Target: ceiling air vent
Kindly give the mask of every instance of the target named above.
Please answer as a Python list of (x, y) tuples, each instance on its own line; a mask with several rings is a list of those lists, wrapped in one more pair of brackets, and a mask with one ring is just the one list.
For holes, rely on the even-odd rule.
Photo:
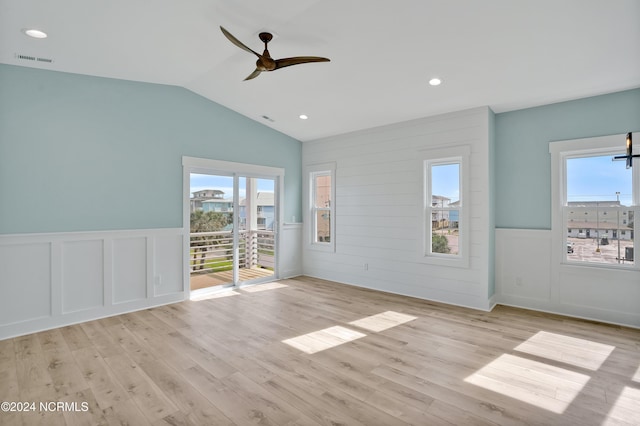
[(48, 58), (39, 57), (21, 54), (16, 53), (15, 56), (17, 59), (37, 62), (52, 63), (53, 61), (52, 59)]

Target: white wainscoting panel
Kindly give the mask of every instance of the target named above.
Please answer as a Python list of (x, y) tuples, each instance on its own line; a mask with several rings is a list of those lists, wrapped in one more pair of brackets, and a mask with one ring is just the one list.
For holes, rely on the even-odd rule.
[(104, 253), (102, 240), (94, 240), (92, 241), (67, 241), (62, 243), (62, 314), (104, 306)]
[(146, 298), (147, 292), (147, 242), (145, 237), (137, 237), (135, 238), (129, 238), (117, 239), (113, 241), (113, 304), (138, 300)]
[(16, 336), (85, 321), (184, 300), (184, 287), (182, 266), (184, 230), (177, 228), (168, 229), (5, 235), (0, 235), (0, 339)]
[[(51, 244), (44, 242), (17, 244), (11, 246), (0, 246), (0, 325), (11, 324), (38, 318), (49, 317), (51, 313)], [(23, 302), (30, 299), (28, 304)]]
[(636, 271), (562, 264), (552, 261), (552, 232), (548, 230), (496, 229), (496, 294), (498, 303), (617, 324), (640, 327), (640, 274)]
[(512, 230), (498, 229), (496, 233), (496, 289), (501, 301), (509, 300), (525, 304), (532, 307), (537, 303), (542, 304), (548, 303), (551, 296), (550, 280), (551, 276), (551, 241), (550, 230)]
[(158, 236), (154, 239), (153, 250), (154, 254), (153, 258), (154, 290), (151, 294), (158, 296), (177, 294), (182, 294), (184, 291), (184, 283), (182, 282), (183, 272), (182, 260), (183, 252), (183, 235), (166, 235), (164, 236)]

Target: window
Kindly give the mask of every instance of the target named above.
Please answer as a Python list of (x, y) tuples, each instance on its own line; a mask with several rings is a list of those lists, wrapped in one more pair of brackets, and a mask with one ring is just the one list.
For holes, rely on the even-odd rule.
[(459, 208), (461, 204), (460, 195), (460, 161), (455, 159), (449, 162), (441, 163), (434, 162), (430, 163), (430, 197), (431, 201), (428, 215), (431, 219), (431, 236), (430, 253), (458, 256), (459, 252), (458, 240), (459, 236)]
[(331, 228), (331, 173), (327, 171), (325, 172), (316, 172), (312, 174), (313, 202), (313, 211), (312, 216), (314, 223), (313, 232), (314, 238), (314, 242), (330, 242), (332, 237)]
[(322, 250), (334, 250), (335, 246), (335, 198), (335, 164), (331, 163), (327, 164), (308, 166), (307, 170), (309, 182), (309, 207), (310, 243), (314, 248)]
[(469, 216), (466, 192), (468, 186), (465, 180), (469, 151), (468, 147), (449, 148), (428, 150), (428, 158), (423, 160), (424, 191), (423, 198), (424, 241), (423, 245), (422, 260), (426, 262), (444, 265), (464, 267), (468, 266), (468, 244), (467, 225)]
[[(550, 145), (553, 167), (558, 173), (552, 175), (553, 193), (553, 211), (557, 212), (552, 219), (552, 229), (564, 229), (562, 235), (554, 231), (554, 246), (573, 248), (562, 250), (561, 263), (577, 265), (620, 268), (638, 268), (634, 258), (634, 237), (637, 227), (633, 219), (638, 213), (640, 162), (633, 168), (627, 169), (624, 162), (611, 161), (613, 156), (624, 154), (625, 148), (624, 135), (611, 136), (568, 141), (555, 142)], [(582, 229), (571, 228), (569, 224), (579, 222)]]

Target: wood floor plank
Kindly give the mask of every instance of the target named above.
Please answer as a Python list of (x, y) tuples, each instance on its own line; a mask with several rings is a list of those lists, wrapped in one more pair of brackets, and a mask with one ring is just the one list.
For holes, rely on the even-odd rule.
[(147, 376), (149, 376), (164, 393), (178, 408), (181, 412), (186, 414), (189, 418), (197, 420), (201, 424), (218, 424), (223, 425), (231, 423), (221, 411), (204, 397), (192, 384), (167, 364), (162, 361), (145, 361), (141, 366)]
[(24, 395), (33, 390), (39, 390), (44, 388), (51, 387), (53, 382), (47, 368), (47, 364), (41, 347), (36, 335), (32, 335), (16, 338), (14, 342), (15, 358), (18, 384), (21, 394)]
[(127, 392), (117, 380), (104, 360), (96, 348), (90, 347), (72, 352), (81, 373), (90, 388), (90, 394), (97, 402), (101, 410), (113, 406), (130, 398)]
[(337, 410), (321, 399), (321, 393), (311, 392), (302, 383), (295, 383), (295, 380), (288, 380), (280, 376), (275, 376), (263, 384), (266, 389), (272, 394), (284, 400), (317, 423), (322, 425), (331, 426), (338, 425), (361, 426), (367, 426), (355, 419), (350, 414)]
[[(77, 408), (64, 409), (61, 411), (68, 426), (94, 425), (99, 426), (108, 426), (108, 422), (103, 411), (100, 407), (91, 389), (88, 388), (73, 395), (66, 396), (62, 401), (79, 407)], [(86, 404), (86, 411), (81, 404)]]
[(59, 329), (55, 329), (37, 334), (43, 353), (44, 359), (48, 366), (48, 372), (52, 380), (52, 385), (55, 392), (55, 399), (60, 400), (79, 391), (88, 387), (88, 385), (80, 371), (63, 335)]
[(139, 411), (151, 422), (153, 422), (165, 417), (178, 410), (178, 409), (173, 403), (163, 392), (142, 370), (137, 363), (124, 352), (123, 354), (106, 358), (105, 361), (122, 387), (126, 390)]
[(63, 336), (68, 347), (72, 351), (88, 347), (92, 345), (91, 341), (84, 331), (80, 325), (73, 325), (60, 328), (59, 330)]
[(139, 408), (133, 400), (128, 400), (109, 407), (103, 410), (103, 415), (109, 426), (117, 426), (130, 425), (143, 426), (152, 424)]
[(191, 358), (196, 364), (216, 377), (225, 377), (237, 371), (234, 367), (229, 364), (223, 359), (213, 354), (197, 341), (192, 340), (187, 338), (182, 334), (178, 332), (173, 332), (166, 336), (168, 343), (176, 347), (180, 347), (182, 352)]

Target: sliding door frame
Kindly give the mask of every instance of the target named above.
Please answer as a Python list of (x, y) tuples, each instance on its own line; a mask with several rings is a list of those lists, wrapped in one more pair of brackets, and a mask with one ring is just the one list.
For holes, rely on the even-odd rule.
[[(280, 274), (279, 237), (283, 220), (284, 168), (273, 167), (243, 163), (232, 162), (193, 157), (182, 156), (183, 174), (183, 276), (185, 299), (190, 299), (190, 269), (189, 264), (190, 258), (189, 254), (190, 240), (190, 177), (191, 173), (233, 176), (234, 184), (234, 223), (239, 224), (238, 187), (238, 179), (241, 177), (269, 179), (274, 179), (274, 205), (276, 212), (274, 228), (275, 248), (275, 270), (272, 279), (278, 279)], [(234, 251), (238, 248), (238, 226), (234, 226)], [(233, 274), (234, 286), (238, 281), (237, 263), (234, 259), (234, 269)]]

